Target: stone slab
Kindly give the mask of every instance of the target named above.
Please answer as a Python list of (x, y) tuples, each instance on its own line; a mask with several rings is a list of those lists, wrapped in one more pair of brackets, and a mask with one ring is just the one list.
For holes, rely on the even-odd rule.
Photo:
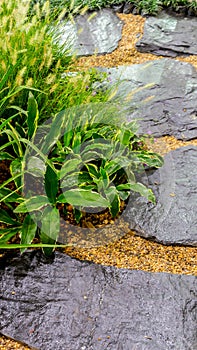
[(140, 133), (146, 133), (150, 130), (154, 136), (158, 137), (168, 135), (172, 135), (179, 139), (186, 140), (197, 138), (197, 71), (193, 66), (187, 63), (166, 58), (147, 62), (143, 64), (127, 66), (120, 66), (116, 68), (102, 68), (99, 70), (107, 72), (111, 83), (117, 83), (118, 85), (116, 97), (120, 97), (122, 105), (127, 112), (128, 120), (136, 119), (139, 121), (140, 129)]
[(123, 24), (122, 22), (111, 9), (102, 9), (94, 14), (90, 13), (86, 13), (84, 16), (80, 15), (75, 18), (75, 22), (73, 24), (72, 22), (63, 20), (56, 28), (56, 36), (58, 32), (58, 41), (60, 45), (64, 45), (65, 42), (67, 48), (69, 42), (72, 48), (70, 53), (80, 56), (85, 56), (92, 55), (96, 53), (99, 54), (110, 53), (117, 48), (119, 40), (121, 39), (122, 28)]
[(39, 350), (151, 350), (193, 350), (197, 348), (197, 277), (162, 273), (149, 273), (141, 271), (119, 269), (76, 260), (56, 251), (54, 258), (49, 261), (44, 258), (39, 251), (26, 252), (22, 257), (16, 257), (1, 263), (0, 274), (1, 278), (0, 283), (1, 298), (0, 329), (1, 333), (23, 342)]
[(136, 230), (139, 235), (166, 244), (179, 244), (197, 246), (197, 146), (191, 146), (182, 147), (168, 153), (164, 158), (164, 165), (159, 169), (147, 172), (143, 177), (142, 181), (152, 189), (156, 196), (157, 200), (156, 206), (149, 202), (144, 198), (132, 194), (126, 211), (124, 215), (127, 220), (130, 224), (130, 228)]
[(182, 18), (173, 16), (168, 14), (163, 11), (156, 17), (151, 16), (147, 18), (145, 23), (143, 36), (136, 44), (137, 50), (141, 52), (148, 52), (157, 55), (161, 55), (166, 56), (175, 57), (179, 55), (197, 55), (197, 18), (186, 17)]

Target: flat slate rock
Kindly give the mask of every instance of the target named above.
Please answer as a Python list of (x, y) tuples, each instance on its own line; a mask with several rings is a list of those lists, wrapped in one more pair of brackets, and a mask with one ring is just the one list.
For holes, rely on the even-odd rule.
[(130, 228), (136, 230), (140, 236), (152, 239), (165, 244), (179, 244), (197, 246), (197, 146), (191, 146), (182, 147), (168, 153), (164, 158), (164, 166), (154, 171), (149, 171), (141, 180), (151, 188), (155, 194), (157, 199), (157, 204), (148, 203), (146, 199), (137, 195), (132, 195), (124, 215), (127, 220), (130, 224)]
[(26, 343), (34, 348), (42, 350), (150, 350), (193, 350), (197, 348), (197, 277), (193, 276), (166, 274), (168, 273), (149, 273), (141, 271), (119, 269), (76, 260), (58, 252), (55, 253), (54, 260), (47, 261), (39, 251), (26, 252), (22, 257), (16, 257), (2, 265), (0, 271), (1, 280), (0, 284), (1, 296), (0, 330), (3, 334)]
[(151, 16), (147, 18), (145, 23), (143, 36), (136, 44), (137, 50), (141, 52), (148, 52), (157, 55), (161, 55), (166, 56), (175, 57), (179, 55), (197, 55), (197, 18), (185, 17), (186, 18), (176, 17), (168, 14), (164, 12), (160, 12), (162, 13), (156, 17)]
[(167, 135), (172, 135), (179, 139), (186, 140), (197, 138), (197, 71), (193, 66), (187, 63), (165, 58), (160, 60), (150, 61), (145, 63), (128, 66), (120, 66), (116, 68), (100, 68), (101, 71), (107, 72), (112, 83), (118, 83), (118, 89), (117, 96), (121, 96), (121, 102), (127, 112), (128, 120), (136, 119), (139, 121), (140, 129), (140, 133), (146, 133), (150, 130), (154, 136), (159, 137)]
[(58, 33), (58, 41), (60, 45), (71, 43), (72, 48), (70, 53), (75, 53), (79, 56), (83, 56), (92, 55), (96, 53), (99, 54), (110, 53), (117, 48), (119, 40), (121, 39), (122, 28), (123, 24), (113, 11), (109, 9), (103, 9), (95, 13), (95, 15), (88, 13), (84, 15), (80, 15), (75, 18), (75, 23), (67, 22), (63, 20), (56, 28), (56, 33)]

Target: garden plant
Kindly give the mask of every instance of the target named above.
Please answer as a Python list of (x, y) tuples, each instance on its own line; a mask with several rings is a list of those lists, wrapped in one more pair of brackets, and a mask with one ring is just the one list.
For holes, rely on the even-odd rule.
[[(135, 9), (135, 13), (147, 15), (157, 15), (160, 11), (164, 9), (169, 8), (177, 12), (183, 7), (190, 13), (195, 16), (197, 15), (197, 0), (126, 0), (128, 1), (120, 0), (71, 0), (73, 1), (67, 0), (51, 0), (50, 6), (54, 14), (58, 15), (60, 11), (64, 11), (65, 15), (70, 15), (71, 13), (74, 15), (78, 13), (85, 8), (91, 10), (91, 11), (100, 9), (106, 7), (111, 7), (114, 5), (118, 5), (127, 3), (132, 5)], [(36, 3), (44, 4), (45, 0), (32, 0), (31, 3), (32, 6)]]
[[(32, 1), (0, 0), (1, 5), (0, 20), (0, 47), (2, 54), (0, 89), (0, 161), (6, 172), (6, 179), (2, 176), (0, 188), (0, 249), (20, 248), (22, 253), (27, 247), (41, 247), (48, 256), (58, 245), (61, 216), (67, 218), (67, 206), (71, 204), (77, 226), (88, 208), (103, 210), (109, 210), (110, 215), (115, 218), (120, 214), (120, 201), (127, 201), (130, 191), (135, 191), (154, 203), (155, 197), (151, 190), (142, 183), (136, 180), (136, 174), (148, 168), (158, 168), (163, 164), (163, 160), (158, 154), (148, 151), (146, 147), (146, 135), (139, 135), (136, 121), (128, 122), (121, 108), (122, 101), (116, 98), (116, 86), (103, 89), (95, 88), (95, 82), (106, 80), (107, 76), (95, 70), (78, 71), (76, 58), (70, 55), (70, 46), (62, 48), (54, 41), (55, 34), (50, 23), (58, 23), (65, 15), (65, 11), (52, 17), (49, 2), (37, 3), (33, 6)], [(74, 1), (69, 6), (70, 11), (74, 9)], [(83, 7), (86, 3), (80, 2), (79, 6)], [(52, 0), (51, 7), (56, 4)]]

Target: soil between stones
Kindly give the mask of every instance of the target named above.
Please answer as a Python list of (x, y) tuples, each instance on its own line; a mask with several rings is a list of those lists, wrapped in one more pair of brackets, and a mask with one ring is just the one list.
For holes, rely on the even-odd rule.
[[(86, 248), (66, 248), (65, 253), (79, 259), (93, 261), (96, 263), (132, 269), (138, 269), (153, 272), (163, 272), (193, 275), (197, 275), (197, 249), (191, 247), (169, 246), (164, 246), (160, 244), (148, 241), (135, 235), (135, 232), (129, 232), (115, 243), (100, 247), (88, 249)], [(94, 67), (101, 66), (110, 67), (129, 64), (137, 64), (156, 59), (163, 58), (162, 56), (155, 56), (151, 54), (139, 53), (135, 48), (135, 44), (142, 34), (145, 19), (140, 16), (117, 14), (124, 23), (122, 38), (117, 49), (113, 53), (105, 55), (82, 58), (79, 59), (78, 64), (79, 67)], [(190, 144), (197, 145), (197, 140), (186, 142), (176, 140), (175, 138), (166, 136), (157, 140), (150, 148), (163, 155), (168, 152), (182, 146)], [(16, 349), (27, 350), (31, 348), (29, 348), (3, 336), (0, 336), (0, 350), (12, 350)], [(180, 57), (175, 59), (193, 64), (197, 68), (197, 56), (189, 56), (184, 58)]]

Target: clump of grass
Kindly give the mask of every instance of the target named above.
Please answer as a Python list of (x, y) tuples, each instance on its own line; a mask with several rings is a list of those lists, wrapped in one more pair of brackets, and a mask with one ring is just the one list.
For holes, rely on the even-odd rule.
[[(0, 90), (1, 92), (1, 99), (19, 87), (23, 86), (36, 89), (34, 93), (42, 118), (47, 118), (65, 108), (70, 107), (75, 104), (88, 103), (92, 101), (98, 101), (105, 99), (100, 94), (92, 95), (91, 85), (95, 80), (98, 74), (93, 71), (87, 73), (79, 73), (71, 79), (69, 75), (63, 76), (63, 72), (70, 70), (73, 58), (70, 53), (70, 44), (64, 44), (64, 47), (56, 43), (54, 39), (55, 34), (54, 29), (59, 20), (62, 18), (63, 14), (60, 14), (56, 21), (52, 20), (49, 1), (43, 1), (43, 7), (39, 3), (35, 3), (32, 15), (30, 15), (30, 8), (31, 0), (0, 0), (0, 49), (1, 55), (0, 76), (2, 77)], [(13, 103), (21, 108), (25, 108), (28, 96), (28, 90), (20, 89), (19, 93), (14, 95), (13, 99), (9, 99), (9, 104)]]

